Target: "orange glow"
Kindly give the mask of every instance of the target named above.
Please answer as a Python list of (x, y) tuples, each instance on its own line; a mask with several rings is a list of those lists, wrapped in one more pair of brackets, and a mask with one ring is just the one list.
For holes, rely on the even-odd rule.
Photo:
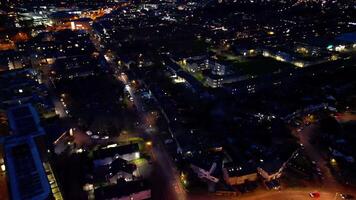
[(47, 28), (48, 31), (59, 31), (67, 29), (78, 30), (90, 30), (91, 28), (92, 27), (88, 24), (84, 22), (79, 22), (75, 21), (74, 24), (74, 26), (73, 27), (70, 20), (69, 22), (65, 22), (61, 24), (48, 27)]
[(80, 17), (83, 18), (89, 18), (93, 20), (95, 20), (97, 18), (101, 17), (105, 15), (105, 13), (103, 9), (99, 9), (97, 10), (93, 10), (85, 12), (82, 13)]
[(30, 38), (28, 34), (23, 32), (19, 32), (14, 36), (13, 36), (11, 40), (15, 42), (15, 43), (20, 42), (24, 42), (29, 40)]
[(15, 49), (15, 46), (13, 42), (8, 42), (6, 43), (0, 43), (0, 51), (10, 50)]

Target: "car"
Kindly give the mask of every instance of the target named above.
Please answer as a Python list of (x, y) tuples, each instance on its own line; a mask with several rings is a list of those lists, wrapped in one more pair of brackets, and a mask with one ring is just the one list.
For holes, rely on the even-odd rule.
[(318, 192), (313, 192), (309, 193), (309, 196), (312, 198), (319, 198), (320, 197), (320, 193)]
[(173, 140), (171, 139), (167, 139), (163, 142), (166, 144), (174, 143), (173, 142)]
[(340, 194), (340, 196), (342, 199), (349, 200), (355, 199), (353, 195), (349, 194)]
[(91, 138), (96, 139), (98, 139), (101, 138), (97, 135), (92, 135)]

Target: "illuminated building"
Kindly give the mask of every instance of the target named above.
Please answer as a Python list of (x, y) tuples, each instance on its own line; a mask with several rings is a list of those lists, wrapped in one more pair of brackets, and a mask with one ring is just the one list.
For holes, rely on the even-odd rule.
[[(40, 120), (38, 115), (34, 108), (29, 104), (25, 104), (19, 106), (13, 107), (8, 110), (8, 115), (10, 130), (10, 134), (0, 138), (1, 145), (4, 155), (5, 167), (2, 167), (6, 173), (9, 181), (10, 195), (12, 200), (28, 199), (45, 200), (53, 199), (53, 194), (51, 189), (53, 184), (49, 183), (43, 162), (46, 160), (46, 150), (44, 142), (44, 138), (45, 134), (44, 130), (40, 125)], [(60, 194), (54, 199), (59, 200), (62, 199)]]

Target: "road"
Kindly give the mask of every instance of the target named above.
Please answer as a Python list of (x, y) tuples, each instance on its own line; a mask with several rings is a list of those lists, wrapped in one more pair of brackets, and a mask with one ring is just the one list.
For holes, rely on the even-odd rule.
[[(326, 156), (313, 144), (310, 142), (313, 135), (313, 134), (317, 133), (317, 129), (319, 128), (317, 124), (311, 124), (310, 126), (306, 126), (303, 130), (298, 133), (296, 133), (300, 140), (300, 143), (303, 144), (305, 152), (310, 158), (311, 159), (315, 161), (317, 169), (318, 168), (319, 168), (324, 178), (321, 185), (317, 190), (318, 191), (330, 192), (334, 193), (338, 192), (339, 193), (346, 193), (351, 194), (356, 197), (356, 192), (355, 188), (350, 188), (343, 185), (338, 182), (335, 178), (331, 172), (330, 168), (328, 166), (328, 160), (326, 160)], [(337, 199), (335, 197), (331, 199)], [(325, 199), (330, 199), (329, 197)]]
[(165, 192), (161, 191), (162, 196), (160, 198), (172, 200), (183, 200), (187, 199), (187, 195), (183, 186), (180, 180), (179, 174), (175, 167), (175, 165), (165, 149), (165, 148), (160, 139), (158, 138), (156, 130), (158, 130), (154, 124), (147, 124), (150, 123), (146, 120), (146, 116), (148, 116), (151, 114), (144, 111), (141, 96), (137, 94), (134, 87), (131, 87), (130, 82), (125, 74), (120, 74), (117, 78), (122, 81), (125, 85), (126, 90), (127, 90), (132, 98), (141, 119), (141, 127), (151, 139), (153, 143), (152, 152), (153, 158), (157, 164), (157, 166), (160, 170), (160, 175), (164, 178), (164, 182), (169, 186)]
[(307, 188), (289, 188), (278, 191), (273, 190), (271, 191), (267, 191), (264, 189), (260, 189), (251, 193), (247, 193), (236, 197), (223, 196), (219, 196), (214, 194), (201, 194), (191, 195), (187, 200), (310, 200), (314, 200), (309, 195), (310, 192), (320, 192), (320, 198), (315, 200), (341, 200), (340, 193), (336, 190), (331, 190), (316, 188)]
[(160, 188), (161, 190), (159, 191), (160, 195), (159, 199), (176, 200), (186, 200), (187, 196), (186, 192), (180, 180), (180, 177), (171, 158), (168, 154), (157, 135), (156, 128), (154, 124), (148, 124), (146, 117), (151, 114), (144, 111), (143, 106), (142, 97), (136, 93), (135, 88), (131, 86), (130, 82), (131, 82), (125, 74), (120, 72), (117, 65), (113, 62), (115, 55), (112, 53), (109, 57), (103, 50), (100, 46), (100, 42), (93, 34), (93, 32), (90, 32), (92, 41), (98, 51), (102, 53), (110, 67), (115, 73), (114, 75), (117, 80), (122, 82), (125, 86), (125, 88), (133, 99), (133, 103), (134, 103), (137, 109), (141, 122), (141, 126), (144, 131), (147, 135), (152, 141), (154, 145), (152, 147), (152, 152), (156, 165), (159, 170), (160, 179), (161, 177), (166, 187), (168, 186), (165, 191), (165, 187)]
[(307, 126), (298, 134), (299, 136), (300, 142), (304, 145), (304, 149), (306, 153), (310, 158), (311, 159), (315, 161), (317, 166), (321, 171), (324, 177), (323, 184), (324, 187), (331, 188), (339, 188), (340, 184), (336, 181), (329, 168), (327, 165), (328, 164), (326, 160), (325, 161), (324, 156), (321, 151), (312, 144), (310, 143), (312, 135), (316, 133), (318, 128), (317, 125), (313, 124), (309, 126)]
[(243, 200), (305, 200), (312, 199), (309, 195), (310, 192), (318, 191), (320, 194), (320, 200), (337, 200), (337, 194), (338, 193), (325, 190), (321, 191), (320, 189), (302, 188), (297, 188), (293, 189), (288, 189), (280, 191), (263, 191), (259, 192), (249, 195), (243, 196), (238, 199)]

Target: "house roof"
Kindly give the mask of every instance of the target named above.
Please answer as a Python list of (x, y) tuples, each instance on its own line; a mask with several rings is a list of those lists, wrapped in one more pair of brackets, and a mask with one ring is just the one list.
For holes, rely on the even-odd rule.
[(253, 164), (249, 164), (247, 163), (241, 164), (230, 162), (231, 163), (226, 163), (224, 164), (224, 168), (226, 169), (229, 176), (232, 177), (237, 177), (246, 175), (255, 173), (257, 172), (256, 168), (257, 169)]
[(37, 147), (32, 137), (28, 136), (21, 136), (14, 138), (10, 138), (5, 141), (6, 168), (8, 169), (8, 175), (11, 189), (12, 199), (47, 199), (50, 194), (50, 186), (45, 172), (42, 163)]
[(129, 162), (125, 160), (120, 158), (116, 158), (110, 165), (109, 168), (109, 173), (113, 174), (112, 175), (116, 174), (121, 171), (123, 171), (129, 173), (133, 173), (133, 172), (136, 168), (136, 166), (132, 164), (128, 163)]
[(38, 115), (34, 108), (29, 104), (25, 104), (23, 105), (17, 106), (9, 109), (8, 112), (9, 123), (13, 134), (23, 135), (44, 134), (44, 130), (43, 129), (40, 125), (40, 120)]
[(122, 155), (137, 152), (139, 151), (139, 147), (137, 143), (133, 143), (133, 144), (124, 145), (120, 146), (105, 148), (104, 148), (94, 151), (93, 155), (94, 157), (94, 159), (101, 159), (109, 157), (113, 157), (116, 155)]
[(282, 160), (278, 159), (273, 159), (275, 160), (267, 161), (260, 163), (259, 167), (263, 169), (263, 170), (269, 174), (273, 174), (279, 171), (280, 170), (284, 163)]

